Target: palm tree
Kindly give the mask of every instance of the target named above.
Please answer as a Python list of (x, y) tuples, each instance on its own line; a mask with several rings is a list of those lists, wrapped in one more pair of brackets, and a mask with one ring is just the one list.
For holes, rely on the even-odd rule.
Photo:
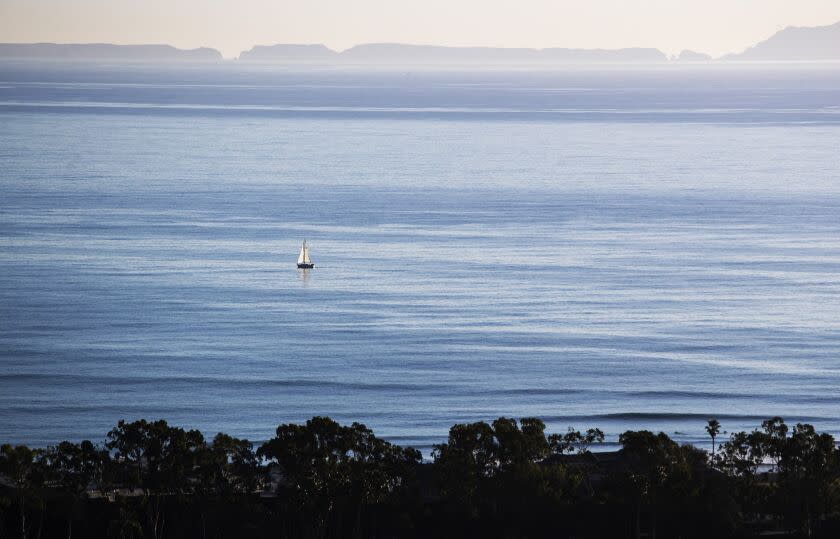
[(720, 431), (721, 426), (718, 420), (714, 418), (708, 420), (708, 424), (705, 428), (706, 432), (709, 434), (712, 440), (712, 454), (714, 457), (715, 451), (715, 440)]

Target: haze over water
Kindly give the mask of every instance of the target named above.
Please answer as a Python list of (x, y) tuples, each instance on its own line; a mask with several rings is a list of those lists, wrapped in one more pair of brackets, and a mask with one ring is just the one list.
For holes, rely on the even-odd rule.
[[(279, 422), (302, 421), (316, 414), (365, 423), (389, 439), (428, 450), (456, 422), (539, 415), (553, 431), (600, 426), (613, 441), (625, 428), (661, 429), (678, 440), (705, 444), (705, 419), (718, 416), (725, 430), (751, 429), (773, 414), (840, 435), (840, 71), (813, 67), (785, 71), (766, 67), (489, 72), (262, 71), (233, 68), (35, 68), (4, 64), (0, 71), (0, 441), (39, 445), (102, 436), (119, 418), (164, 418), (177, 425), (265, 440)], [(316, 269), (303, 273), (294, 265), (301, 240), (309, 240)]]

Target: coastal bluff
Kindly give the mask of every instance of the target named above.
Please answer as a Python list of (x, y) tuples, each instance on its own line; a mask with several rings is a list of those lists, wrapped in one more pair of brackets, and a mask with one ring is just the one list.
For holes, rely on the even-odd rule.
[(536, 49), (532, 48), (462, 47), (391, 43), (370, 43), (355, 46), (341, 52), (334, 51), (321, 44), (313, 45), (282, 44), (266, 46), (256, 46), (240, 55), (238, 61), (274, 64), (291, 64), (320, 63), (346, 65), (550, 65), (593, 63), (655, 63), (668, 61), (666, 55), (657, 49), (650, 48), (598, 49), (553, 48)]
[(21, 43), (0, 43), (0, 58), (10, 60), (35, 61), (116, 61), (139, 62), (213, 62), (222, 60), (222, 54), (216, 49), (203, 47), (194, 49), (179, 49), (170, 45), (158, 44), (143, 45), (91, 44)]
[(831, 25), (815, 27), (788, 27), (741, 53), (724, 56), (722, 60), (759, 61), (823, 61), (840, 60), (840, 22)]

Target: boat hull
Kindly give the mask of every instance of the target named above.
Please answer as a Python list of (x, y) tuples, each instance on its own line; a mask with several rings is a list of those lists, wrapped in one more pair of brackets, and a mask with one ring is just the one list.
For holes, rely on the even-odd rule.
[(310, 269), (314, 268), (314, 264), (312, 263), (298, 263), (297, 266), (297, 268), (302, 269)]

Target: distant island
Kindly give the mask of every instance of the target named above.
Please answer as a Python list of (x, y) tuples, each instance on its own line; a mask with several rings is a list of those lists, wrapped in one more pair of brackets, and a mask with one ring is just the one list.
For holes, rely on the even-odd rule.
[(813, 61), (840, 60), (840, 22), (831, 25), (816, 27), (789, 27), (782, 30), (765, 40), (739, 54), (731, 54), (723, 57), (722, 60), (768, 61)]
[[(840, 22), (831, 25), (816, 27), (788, 27), (743, 52), (730, 54), (716, 59), (705, 53), (687, 50), (670, 59), (660, 49), (639, 47), (615, 49), (465, 47), (387, 43), (360, 44), (340, 52), (331, 49), (322, 44), (289, 44), (257, 45), (239, 55), (237, 61), (250, 64), (279, 65), (414, 66), (501, 66), (524, 65), (546, 66), (574, 64), (644, 64), (672, 62), (745, 61), (825, 61), (840, 60)], [(68, 44), (38, 43), (30, 44), (0, 43), (0, 59), (48, 61), (198, 62), (220, 62), (223, 57), (218, 50), (205, 47), (187, 50), (164, 45)]]
[(308, 63), (333, 62), (338, 58), (339, 53), (328, 48), (322, 44), (277, 44), (264, 46), (258, 45), (247, 51), (242, 52), (239, 57), (240, 61), (275, 63)]
[(691, 50), (683, 50), (675, 59), (676, 61), (683, 62), (702, 62), (711, 61), (712, 57), (708, 54), (696, 52)]
[(222, 55), (218, 50), (204, 47), (186, 50), (167, 45), (70, 44), (38, 43), (28, 44), (0, 43), (0, 58), (9, 59), (32, 60), (40, 60), (101, 61), (164, 62), (193, 62), (222, 61)]
[(454, 47), (389, 43), (360, 44), (340, 53), (321, 45), (303, 45), (281, 44), (270, 46), (257, 46), (240, 54), (239, 61), (267, 63), (306, 63), (317, 62), (324, 63), (394, 65), (422, 65), (426, 64), (443, 65), (476, 65), (594, 63), (631, 62), (646, 63), (667, 61), (665, 54), (654, 48), (630, 48), (613, 50), (552, 48), (540, 49), (524, 48)]
[[(594, 49), (566, 48), (542, 48), (456, 47), (391, 43), (360, 44), (339, 53), (321, 44), (309, 45), (281, 44), (255, 47), (239, 55), (239, 61), (252, 63), (275, 64), (329, 64), (394, 66), (399, 65), (542, 65), (618, 63), (658, 63), (670, 61), (661, 50), (652, 48)], [(678, 62), (706, 62), (720, 60), (771, 61), (813, 61), (840, 60), (840, 22), (829, 26), (813, 27), (789, 27), (741, 53), (727, 55), (717, 59), (699, 51), (685, 50), (671, 60)]]

